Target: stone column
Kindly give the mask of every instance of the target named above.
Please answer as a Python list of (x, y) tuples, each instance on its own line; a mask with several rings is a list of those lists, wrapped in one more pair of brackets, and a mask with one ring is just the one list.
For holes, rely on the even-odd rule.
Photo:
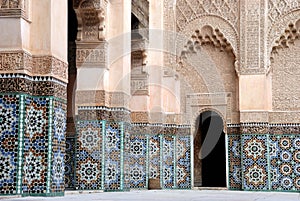
[(67, 73), (67, 1), (44, 0), (28, 0), (16, 1), (10, 0), (1, 2), (0, 9), (1, 16), (0, 21), (1, 27), (5, 30), (1, 34), (1, 59), (0, 80), (1, 84), (0, 97), (0, 112), (2, 129), (0, 129), (0, 149), (1, 165), (0, 194), (11, 195), (15, 194), (28, 195), (53, 196), (64, 194), (64, 166), (66, 115), (66, 95)]

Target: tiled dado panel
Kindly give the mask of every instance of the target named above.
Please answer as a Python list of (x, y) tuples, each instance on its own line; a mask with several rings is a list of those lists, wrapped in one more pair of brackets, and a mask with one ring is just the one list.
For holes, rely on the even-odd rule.
[(63, 195), (65, 187), (64, 186), (64, 168), (65, 142), (66, 120), (66, 104), (51, 97), (31, 97), (27, 96), (25, 100), (25, 111), (24, 142), (23, 165), (22, 188), (22, 195), (49, 195), (47, 196)]
[[(130, 137), (134, 139), (138, 136), (138, 139), (142, 139), (142, 143), (139, 145), (146, 154), (147, 158), (146, 162), (140, 163), (143, 160), (137, 160), (133, 165), (132, 163), (130, 169), (134, 169), (132, 168), (138, 166), (143, 170), (147, 170), (145, 174), (144, 171), (135, 172), (136, 174), (131, 174), (130, 180), (131, 184), (131, 188), (148, 188), (147, 181), (149, 179), (160, 179), (161, 188), (166, 189), (191, 189), (191, 155), (190, 136), (183, 136), (161, 135), (133, 135)], [(134, 185), (137, 177), (139, 181), (146, 181), (146, 186), (144, 182)], [(138, 148), (130, 143), (131, 149)], [(144, 159), (146, 157), (139, 156)]]
[(103, 135), (103, 122), (96, 121), (94, 122), (78, 122), (77, 127), (78, 137), (77, 135), (76, 150), (76, 189), (85, 190), (97, 190), (103, 188), (102, 180), (103, 170), (102, 163), (103, 165), (102, 159), (103, 149), (102, 151), (103, 145), (102, 147), (103, 141), (102, 139)]
[(77, 124), (78, 135), (76, 139), (76, 179), (75, 183), (76, 189), (85, 190), (99, 190), (101, 189), (109, 191), (113, 191), (124, 190), (124, 132), (123, 123), (115, 123), (103, 121), (79, 121)]
[(268, 171), (269, 171), (268, 166), (268, 135), (242, 135), (241, 142), (242, 160), (242, 179), (243, 189), (250, 190), (268, 190), (269, 186), (268, 187), (269, 182)]
[(64, 168), (65, 172), (65, 189), (68, 190), (74, 190), (75, 188), (75, 149), (76, 144), (75, 137), (67, 137), (66, 139), (66, 143), (65, 147), (66, 151), (65, 156), (65, 164)]
[(241, 136), (239, 135), (233, 134), (229, 134), (228, 136), (227, 134), (228, 144), (228, 154), (229, 166), (228, 171), (229, 169), (228, 176), (228, 185), (229, 189), (237, 190), (241, 190), (242, 188), (242, 180), (241, 161)]
[(0, 153), (1, 163), (0, 167), (1, 171), (0, 184), (0, 194), (7, 195), (17, 194), (28, 195), (62, 195), (64, 191), (64, 152), (66, 115), (66, 107), (65, 103), (52, 97), (33, 97), (28, 95), (14, 94), (0, 95), (0, 119), (1, 123), (0, 136)]
[[(187, 189), (191, 188), (191, 156), (190, 136), (153, 135), (147, 134), (129, 134), (130, 132), (123, 123), (114, 123), (103, 121), (80, 121), (77, 125), (78, 135), (76, 139), (76, 180), (75, 185), (77, 189), (84, 190), (98, 190), (115, 191), (131, 189), (148, 189), (148, 178), (155, 178), (160, 179), (162, 188), (170, 189), (174, 188)], [(127, 179), (129, 185), (127, 188)]]
[(176, 187), (180, 189), (190, 189), (191, 187), (191, 140), (190, 136), (177, 136), (176, 139), (176, 151), (175, 149), (177, 163), (176, 165), (176, 169), (175, 173), (176, 177)]
[(24, 103), (24, 97), (19, 95), (10, 95), (0, 95), (0, 171), (0, 194), (11, 194), (21, 194), (21, 180), (20, 167), (19, 163), (22, 162), (22, 147), (23, 137), (20, 126), (23, 122), (22, 117), (21, 108)]
[(104, 139), (105, 154), (103, 155), (105, 156), (104, 163), (105, 168), (103, 169), (105, 170), (104, 189), (107, 191), (114, 191), (125, 190), (124, 187), (124, 134), (123, 123), (107, 123), (106, 126), (105, 124), (106, 128)]
[(148, 140), (146, 135), (130, 135), (130, 148), (128, 158), (129, 164), (129, 178), (130, 188), (148, 188), (148, 164), (147, 166), (148, 158)]
[(294, 191), (298, 192), (300, 188), (300, 134), (245, 134), (241, 135), (228, 135), (228, 146), (229, 154), (228, 152), (229, 166), (229, 188), (232, 189), (255, 190), (290, 191)]
[(299, 192), (300, 188), (300, 135), (270, 135), (269, 142), (270, 169), (269, 176), (271, 181), (270, 188), (274, 190), (285, 191), (295, 191)]

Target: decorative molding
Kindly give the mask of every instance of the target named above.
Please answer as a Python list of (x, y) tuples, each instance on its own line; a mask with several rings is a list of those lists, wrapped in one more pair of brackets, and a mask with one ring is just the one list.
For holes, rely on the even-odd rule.
[(270, 124), (270, 134), (275, 134), (273, 135), (282, 134), (280, 135), (287, 134), (297, 134), (297, 136), (300, 132), (300, 124)]
[(112, 122), (130, 122), (130, 111), (124, 108), (113, 108), (93, 106), (81, 106), (83, 107), (78, 107), (78, 120), (83, 121), (87, 121), (91, 120), (95, 121), (96, 120), (100, 120), (98, 121), (104, 120)]
[(270, 123), (259, 122), (255, 123), (251, 123), (231, 124), (227, 124), (227, 126), (228, 134), (232, 135), (249, 134), (256, 135), (263, 134), (278, 135), (282, 135), (286, 134), (290, 135), (295, 134), (299, 134), (300, 132), (300, 124), (298, 123)]
[(109, 101), (107, 96), (107, 92), (103, 91), (105, 90), (89, 91), (78, 91), (77, 89), (76, 94), (76, 105), (81, 106), (109, 106)]
[(46, 77), (34, 76), (32, 77), (27, 75), (21, 74), (0, 74), (0, 93), (25, 93), (29, 95), (36, 96), (52, 96), (66, 100), (67, 98), (67, 87), (66, 83), (60, 81), (52, 77)]
[(131, 112), (131, 122), (136, 123), (149, 123), (149, 113), (147, 112)]
[(0, 17), (16, 17), (21, 18), (28, 19), (28, 0), (0, 0)]
[(102, 67), (107, 68), (108, 57), (107, 53), (108, 49), (108, 45), (106, 41), (102, 42), (91, 44), (84, 43), (80, 41), (76, 41), (77, 46), (76, 53), (76, 62), (77, 68), (89, 66)]
[(76, 105), (81, 107), (88, 106), (99, 106), (117, 108), (129, 108), (129, 105), (130, 97), (128, 94), (121, 92), (109, 92), (102, 90), (83, 90), (79, 91), (76, 91)]
[(267, 123), (242, 123), (240, 128), (241, 134), (268, 134), (269, 132), (269, 124)]
[(134, 123), (132, 124), (131, 125), (131, 133), (132, 135), (141, 134), (160, 135), (165, 135), (184, 136), (189, 136), (191, 127), (188, 125), (178, 125), (160, 124), (156, 124), (138, 123)]
[(53, 56), (33, 56), (28, 53), (24, 51), (16, 51), (12, 52), (0, 52), (0, 73), (26, 73), (32, 76), (52, 76), (62, 81), (67, 82), (68, 76), (67, 72), (68, 70), (68, 64), (60, 60)]

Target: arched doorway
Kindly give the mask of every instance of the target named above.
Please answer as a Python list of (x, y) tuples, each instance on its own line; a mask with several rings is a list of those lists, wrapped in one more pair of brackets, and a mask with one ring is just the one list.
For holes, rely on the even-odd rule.
[(224, 126), (222, 118), (215, 112), (211, 111), (207, 111), (202, 113), (201, 113), (196, 122), (197, 128), (196, 127), (197, 133), (194, 140), (194, 187), (226, 187), (226, 155), (225, 134), (223, 130)]

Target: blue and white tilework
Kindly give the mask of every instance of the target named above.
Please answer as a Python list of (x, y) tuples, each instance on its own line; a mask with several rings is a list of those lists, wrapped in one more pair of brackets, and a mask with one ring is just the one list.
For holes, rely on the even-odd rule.
[(163, 188), (170, 188), (170, 189), (175, 187), (175, 154), (175, 141), (173, 136), (162, 136), (162, 182)]
[(268, 176), (268, 160), (267, 156), (268, 150), (268, 146), (267, 144), (268, 140), (267, 135), (242, 135), (241, 143), (242, 145), (242, 162), (243, 184), (243, 188), (247, 190), (267, 190), (269, 181)]
[(122, 125), (118, 123), (107, 123), (106, 126), (105, 135), (104, 140), (105, 138), (105, 163), (104, 161), (105, 167), (105, 172), (104, 189), (108, 191), (114, 191), (123, 190), (123, 165), (123, 132), (121, 127)]
[(229, 167), (228, 180), (230, 190), (231, 189), (235, 189), (239, 190), (242, 189), (242, 180), (241, 161), (241, 139), (240, 135), (228, 135), (228, 155), (229, 163), (228, 161)]
[(270, 135), (269, 145), (270, 149), (270, 172), (271, 188), (272, 190), (287, 191), (300, 191), (300, 136), (292, 135)]
[(17, 194), (17, 165), (19, 160), (22, 160), (22, 156), (18, 156), (19, 127), (20, 102), (20, 95), (0, 95), (0, 171), (0, 194)]
[(97, 190), (102, 189), (102, 135), (102, 122), (98, 121), (91, 121), (85, 122), (81, 121), (83, 122), (78, 122), (77, 129), (78, 133), (76, 147), (76, 189), (87, 190)]
[(134, 189), (147, 188), (147, 140), (147, 136), (145, 135), (133, 135), (131, 136), (130, 137), (130, 148), (129, 163), (130, 169), (129, 167), (130, 183), (130, 188)]
[(175, 139), (177, 139), (176, 148), (177, 161), (176, 174), (176, 182), (177, 188), (182, 189), (190, 189), (191, 187), (191, 155), (190, 136), (179, 136)]

